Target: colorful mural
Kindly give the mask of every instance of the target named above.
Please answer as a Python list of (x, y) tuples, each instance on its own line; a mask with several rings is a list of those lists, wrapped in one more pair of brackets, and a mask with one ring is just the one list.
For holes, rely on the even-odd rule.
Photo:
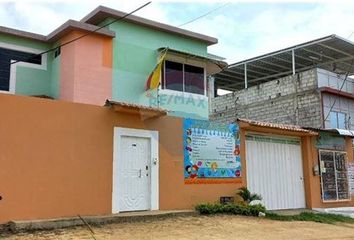
[(239, 128), (237, 124), (220, 124), (202, 120), (188, 119), (184, 119), (184, 131), (183, 135), (184, 139), (184, 171), (185, 183), (229, 183), (240, 182), (241, 174), (241, 166), (240, 145)]

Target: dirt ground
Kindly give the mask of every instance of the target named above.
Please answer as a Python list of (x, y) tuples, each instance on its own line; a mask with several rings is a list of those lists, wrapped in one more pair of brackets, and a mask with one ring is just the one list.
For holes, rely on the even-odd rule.
[(93, 227), (94, 235), (95, 238), (92, 237), (88, 228), (80, 227), (50, 231), (44, 231), (32, 233), (22, 233), (14, 235), (2, 236), (1, 239), (5, 239), (12, 240), (16, 239), (21, 240), (44, 239), (48, 240), (89, 239), (106, 240), (115, 239), (124, 240), (129, 239), (140, 240), (138, 239), (169, 240), (174, 239), (197, 240), (214, 239), (223, 240), (221, 239), (233, 240), (238, 239), (249, 240), (270, 239), (275, 240), (279, 239), (298, 240), (328, 239), (333, 240), (354, 239), (354, 224), (340, 224), (334, 225), (311, 222), (284, 222), (276, 221), (260, 218), (233, 216), (195, 216), (193, 217), (176, 217), (163, 220), (159, 220), (144, 222), (129, 223), (111, 224)]

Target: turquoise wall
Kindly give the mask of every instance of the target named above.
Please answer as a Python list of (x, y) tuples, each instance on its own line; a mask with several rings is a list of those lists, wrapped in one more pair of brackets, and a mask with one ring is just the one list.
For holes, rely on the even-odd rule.
[(51, 63), (51, 79), (50, 94), (53, 98), (58, 99), (60, 95), (60, 55), (56, 58), (55, 59), (53, 55), (53, 59)]
[[(156, 107), (156, 91), (149, 93), (145, 92), (144, 87), (147, 78), (156, 65), (158, 54), (157, 48), (165, 47), (202, 56), (207, 56), (207, 44), (199, 41), (168, 33), (158, 31), (145, 27), (126, 22), (116, 22), (109, 26), (109, 29), (116, 32), (116, 36), (113, 40), (113, 69), (112, 96), (113, 100), (119, 101), (130, 102)], [(180, 99), (175, 99), (168, 101), (165, 99), (171, 99), (170, 95), (159, 94), (159, 106), (170, 110), (170, 115), (183, 116), (190, 116), (194, 115), (198, 118), (208, 118), (208, 102), (204, 101), (203, 107), (190, 101), (180, 101)], [(112, 21), (112, 19), (108, 19), (104, 22)]]
[[(22, 95), (45, 95), (52, 96), (51, 87), (51, 80), (52, 76), (51, 72), (52, 68), (51, 60), (53, 59), (52, 53), (48, 53), (47, 60), (47, 69), (45, 70), (22, 66), (17, 66), (16, 75), (16, 84), (15, 93)], [(0, 42), (18, 46), (31, 48), (39, 50), (44, 51), (52, 47), (50, 44), (43, 43), (36, 41), (7, 35), (3, 34), (0, 34)]]

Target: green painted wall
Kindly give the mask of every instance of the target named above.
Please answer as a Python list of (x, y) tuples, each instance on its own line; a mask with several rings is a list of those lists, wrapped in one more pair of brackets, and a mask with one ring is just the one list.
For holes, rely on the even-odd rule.
[(50, 89), (50, 75), (47, 70), (43, 70), (33, 69), (21, 66), (17, 66), (16, 79), (16, 88), (15, 92), (16, 94), (25, 95), (44, 95), (51, 96)]
[[(51, 78), (53, 77), (52, 73), (51, 75), (53, 54), (48, 52), (47, 61), (47, 70), (33, 68), (24, 66), (17, 66), (16, 73), (16, 84), (15, 93), (22, 95), (44, 95), (53, 96), (51, 90)], [(37, 41), (11, 36), (3, 34), (0, 34), (0, 43), (4, 43), (13, 45), (35, 49), (41, 51), (51, 48), (51, 44), (44, 43)]]
[[(148, 96), (144, 89), (145, 83), (148, 76), (156, 65), (158, 54), (157, 48), (166, 47), (203, 56), (207, 56), (207, 44), (199, 41), (168, 33), (158, 31), (145, 27), (126, 22), (117, 22), (109, 26), (109, 29), (116, 32), (116, 36), (113, 40), (113, 80), (112, 99), (118, 101), (131, 102), (139, 104), (154, 106), (154, 97)], [(204, 109), (196, 104), (189, 101), (178, 101), (174, 99), (169, 101), (164, 99), (172, 97), (159, 94), (160, 98), (160, 106), (169, 110), (171, 115), (183, 116), (190, 116), (195, 115), (199, 118), (208, 118), (208, 102), (204, 102)], [(151, 95), (156, 97), (156, 92), (151, 93)], [(105, 22), (112, 21), (112, 19), (106, 19)]]
[(60, 95), (60, 54), (57, 58), (53, 58), (53, 59), (51, 63), (51, 79), (50, 94), (53, 98), (58, 99)]

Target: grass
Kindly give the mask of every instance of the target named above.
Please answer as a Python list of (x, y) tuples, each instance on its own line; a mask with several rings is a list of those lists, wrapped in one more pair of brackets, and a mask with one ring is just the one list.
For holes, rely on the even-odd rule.
[(354, 219), (352, 218), (340, 215), (333, 214), (317, 213), (307, 212), (303, 212), (298, 215), (280, 215), (275, 213), (267, 212), (266, 214), (266, 218), (273, 220), (284, 221), (311, 221), (315, 222), (322, 223), (332, 224), (340, 222), (341, 223), (350, 223), (354, 224)]

